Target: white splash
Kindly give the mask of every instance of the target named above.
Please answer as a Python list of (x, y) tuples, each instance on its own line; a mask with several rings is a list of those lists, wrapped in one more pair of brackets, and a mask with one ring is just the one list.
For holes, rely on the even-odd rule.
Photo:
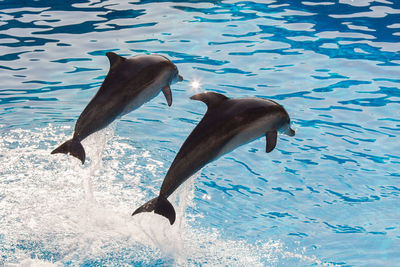
[[(222, 239), (217, 229), (204, 229), (196, 223), (196, 217), (187, 212), (187, 207), (195, 208), (194, 197), (194, 184), (196, 179), (190, 179), (169, 198), (177, 210), (177, 220), (172, 227), (165, 218), (153, 213), (143, 213), (132, 217), (131, 213), (157, 193), (165, 170), (162, 162), (153, 159), (150, 151), (135, 147), (133, 141), (113, 135), (113, 128), (102, 131), (89, 137), (83, 144), (87, 153), (87, 163), (82, 166), (79, 160), (67, 155), (50, 155), (50, 151), (56, 146), (68, 139), (72, 131), (71, 127), (57, 128), (49, 126), (45, 128), (27, 130), (15, 129), (2, 132), (0, 147), (0, 250), (4, 258), (0, 258), (0, 265), (13, 266), (61, 266), (70, 263), (74, 266), (85, 264), (104, 265), (161, 265), (192, 266), (213, 266), (217, 265), (240, 266), (261, 266), (278, 264), (284, 253), (275, 249), (281, 245), (279, 241), (262, 242), (258, 244), (250, 244), (243, 241)], [(153, 176), (154, 183), (144, 184), (143, 180)], [(316, 259), (301, 259), (309, 263), (319, 263)], [(302, 255), (294, 255), (285, 254), (289, 257), (298, 257)], [(155, 194), (148, 196), (149, 190)]]

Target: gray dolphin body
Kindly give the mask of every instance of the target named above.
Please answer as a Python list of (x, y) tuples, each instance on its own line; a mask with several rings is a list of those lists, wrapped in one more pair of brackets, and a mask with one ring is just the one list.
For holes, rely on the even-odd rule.
[(185, 141), (175, 158), (165, 177), (158, 197), (154, 198), (137, 209), (132, 215), (144, 212), (149, 212), (153, 211), (169, 219), (171, 225), (174, 223), (176, 215), (173, 206), (167, 199), (182, 183), (208, 163), (244, 144), (266, 135), (266, 152), (269, 153), (275, 148), (277, 140), (277, 132), (279, 131), (291, 136), (295, 136), (295, 131), (290, 128), (290, 119), (288, 114), (282, 106), (271, 100), (256, 98), (251, 98), (231, 99), (221, 94), (210, 92), (193, 95), (191, 99), (203, 101), (208, 107), (206, 114)]
[(116, 119), (138, 108), (142, 105), (156, 96), (162, 91), (165, 96), (169, 107), (172, 103), (172, 96), (170, 88), (171, 84), (182, 80), (177, 68), (169, 59), (159, 55), (141, 55), (130, 58), (124, 58), (112, 52), (107, 52), (107, 56), (110, 62), (110, 69), (104, 81), (96, 94), (81, 114), (76, 123), (73, 138), (69, 140), (51, 152), (51, 154), (60, 153), (70, 154), (80, 159), (83, 165), (85, 158), (85, 151), (81, 143), (82, 140), (93, 133), (106, 127)]

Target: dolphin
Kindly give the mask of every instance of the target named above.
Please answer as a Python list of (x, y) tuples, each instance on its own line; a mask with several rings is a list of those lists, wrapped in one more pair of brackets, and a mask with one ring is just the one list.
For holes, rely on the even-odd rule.
[(98, 91), (83, 111), (77, 121), (75, 126), (73, 138), (67, 141), (51, 152), (51, 154), (60, 153), (70, 154), (75, 157), (81, 160), (83, 165), (85, 161), (85, 151), (81, 143), (81, 141), (93, 133), (98, 131), (106, 127), (116, 119), (138, 108), (142, 105), (156, 96), (162, 91), (166, 98), (169, 107), (172, 103), (172, 96), (170, 85), (184, 79), (179, 75), (177, 67), (170, 60), (163, 56), (159, 55), (140, 55), (130, 58), (125, 58), (112, 52), (105, 53), (110, 61), (110, 68), (106, 77)]
[(158, 197), (149, 201), (134, 211), (132, 216), (142, 212), (154, 212), (163, 216), (169, 219), (171, 226), (174, 222), (176, 217), (175, 211), (172, 205), (167, 199), (177, 188), (196, 172), (209, 163), (240, 146), (256, 139), (266, 134), (266, 152), (269, 153), (275, 148), (277, 141), (277, 131), (281, 132), (291, 136), (295, 136), (295, 131), (290, 128), (290, 119), (288, 114), (284, 108), (279, 104), (271, 100), (259, 98), (246, 98), (232, 99), (218, 93), (212, 92), (205, 92), (194, 95), (190, 99), (197, 100), (204, 102), (208, 108), (206, 113), (200, 122), (194, 129), (185, 141), (176, 156), (166, 175), (161, 187)]

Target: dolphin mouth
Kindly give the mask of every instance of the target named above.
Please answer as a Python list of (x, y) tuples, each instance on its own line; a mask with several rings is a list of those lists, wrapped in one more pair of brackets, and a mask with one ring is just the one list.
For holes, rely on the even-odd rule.
[(178, 75), (178, 79), (179, 83), (181, 81), (183, 81), (183, 77), (180, 75)]
[(295, 131), (293, 129), (289, 128), (288, 129), (286, 133), (288, 136), (295, 136)]

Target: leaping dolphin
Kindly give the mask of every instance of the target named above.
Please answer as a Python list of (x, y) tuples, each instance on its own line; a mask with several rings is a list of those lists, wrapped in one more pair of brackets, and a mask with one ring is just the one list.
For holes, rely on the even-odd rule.
[(85, 151), (81, 143), (82, 140), (93, 133), (106, 127), (116, 119), (138, 108), (142, 105), (156, 96), (162, 91), (166, 98), (169, 107), (172, 103), (172, 96), (170, 85), (184, 79), (179, 75), (177, 67), (170, 60), (163, 56), (157, 55), (141, 55), (130, 58), (125, 58), (112, 52), (105, 53), (110, 61), (110, 69), (104, 81), (96, 94), (81, 114), (76, 123), (73, 138), (67, 141), (51, 152), (51, 154), (60, 153), (70, 154), (75, 157), (81, 160), (82, 164), (85, 162)]
[(277, 140), (277, 132), (279, 131), (291, 136), (295, 136), (295, 131), (290, 128), (290, 119), (288, 114), (282, 106), (271, 100), (256, 98), (251, 98), (231, 99), (221, 94), (213, 92), (206, 92), (192, 96), (191, 99), (203, 101), (209, 108), (203, 118), (184, 142), (167, 173), (161, 187), (159, 196), (149, 201), (133, 212), (132, 216), (142, 212), (154, 212), (163, 216), (169, 219), (171, 226), (174, 222), (176, 217), (175, 211), (172, 205), (167, 199), (176, 189), (190, 177), (204, 166), (240, 146), (256, 139), (266, 134), (266, 152), (269, 153), (275, 148)]

